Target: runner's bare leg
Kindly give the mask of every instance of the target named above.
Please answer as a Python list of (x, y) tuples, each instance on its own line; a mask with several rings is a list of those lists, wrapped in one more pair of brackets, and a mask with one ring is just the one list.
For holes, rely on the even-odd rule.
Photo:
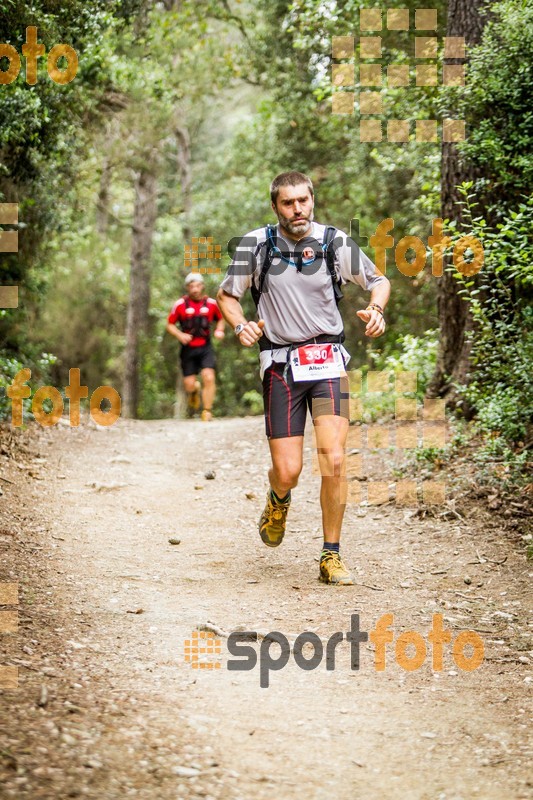
[(201, 370), (202, 384), (202, 401), (204, 409), (212, 410), (216, 391), (215, 370), (211, 368), (205, 368)]
[(341, 530), (347, 495), (345, 448), (349, 424), (349, 420), (341, 416), (321, 415), (314, 419), (319, 468), (322, 476), (320, 497), (324, 540), (332, 543), (340, 541)]
[(268, 474), (271, 487), (279, 498), (284, 498), (288, 491), (296, 486), (303, 466), (303, 436), (295, 436), (271, 439), (269, 443), (272, 460), (272, 466)]
[(188, 395), (192, 394), (195, 390), (196, 383), (197, 379), (197, 375), (191, 375), (183, 377), (185, 391)]

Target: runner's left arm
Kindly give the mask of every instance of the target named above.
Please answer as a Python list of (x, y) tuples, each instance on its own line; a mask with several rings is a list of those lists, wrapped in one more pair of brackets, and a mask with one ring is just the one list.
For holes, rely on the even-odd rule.
[(214, 334), (215, 338), (219, 339), (223, 339), (225, 335), (225, 321), (217, 304), (214, 315), (214, 319), (217, 320), (217, 323), (214, 330)]
[(344, 239), (337, 251), (340, 275), (344, 282), (355, 282), (365, 290), (370, 292), (370, 301), (366, 309), (362, 309), (356, 312), (358, 317), (366, 324), (365, 335), (375, 339), (385, 333), (385, 325), (384, 312), (390, 296), (390, 282), (376, 267), (373, 263), (359, 247), (354, 247), (354, 243), (340, 232)]
[(378, 283), (371, 291), (369, 307), (368, 305), (367, 309), (357, 311), (357, 315), (362, 321), (366, 323), (365, 335), (374, 338), (381, 336), (385, 331), (386, 326), (384, 316), (378, 309), (371, 306), (374, 304), (378, 305), (384, 311), (390, 296), (390, 282), (383, 276), (383, 280)]
[(225, 334), (225, 323), (223, 318), (221, 318), (217, 324), (214, 331), (214, 335), (217, 339), (221, 339), (224, 338)]

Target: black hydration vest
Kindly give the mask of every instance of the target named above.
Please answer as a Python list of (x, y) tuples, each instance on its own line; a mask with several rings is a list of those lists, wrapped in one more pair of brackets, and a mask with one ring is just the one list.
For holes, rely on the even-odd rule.
[[(281, 251), (277, 245), (277, 225), (267, 225), (265, 229), (266, 240), (257, 247), (254, 255), (257, 256), (262, 248), (266, 248), (265, 255), (257, 287), (252, 283), (251, 291), (254, 302), (257, 308), (262, 293), (266, 277), (272, 265), (274, 257), (277, 256), (287, 264), (293, 263)], [(337, 230), (331, 226), (326, 226), (320, 252), (315, 254), (315, 258), (324, 258), (331, 278), (334, 296), (337, 305), (343, 297), (341, 287), (341, 281), (337, 279), (335, 268), (335, 250), (333, 244)], [(300, 259), (300, 264), (296, 265), (299, 271), (302, 267)]]
[[(257, 257), (262, 247), (266, 248), (265, 255), (259, 278), (258, 287), (252, 282), (251, 292), (254, 302), (257, 308), (263, 290), (265, 279), (276, 255), (287, 264), (293, 263), (281, 251), (277, 245), (277, 225), (267, 225), (265, 229), (266, 240), (257, 247), (254, 255)], [(337, 278), (335, 268), (335, 250), (333, 244), (337, 230), (332, 226), (326, 226), (324, 233), (323, 241), (321, 245), (321, 253), (315, 254), (315, 258), (324, 258), (331, 280), (334, 297), (337, 304), (344, 298), (341, 288), (341, 281)], [(337, 336), (321, 335), (310, 340), (293, 344), (290, 348), (307, 344), (337, 341), (341, 344), (345, 339), (344, 330)], [(259, 340), (259, 348), (261, 352), (281, 345), (275, 345), (264, 334)], [(300, 272), (302, 266), (300, 259), (300, 263), (295, 265)]]
[[(193, 314), (186, 314), (184, 319), (181, 324), (182, 330), (186, 333), (190, 334), (194, 337), (203, 338), (209, 341), (210, 337), (210, 324), (208, 314), (203, 314), (196, 312)], [(186, 309), (193, 308), (187, 295), (183, 297), (185, 303)], [(202, 306), (207, 307), (207, 296), (201, 299)]]

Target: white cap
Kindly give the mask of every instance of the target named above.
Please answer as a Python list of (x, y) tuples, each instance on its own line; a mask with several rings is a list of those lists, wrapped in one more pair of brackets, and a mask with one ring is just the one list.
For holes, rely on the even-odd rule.
[(203, 277), (200, 273), (191, 272), (186, 276), (185, 281), (185, 286), (194, 281), (202, 283), (204, 282)]

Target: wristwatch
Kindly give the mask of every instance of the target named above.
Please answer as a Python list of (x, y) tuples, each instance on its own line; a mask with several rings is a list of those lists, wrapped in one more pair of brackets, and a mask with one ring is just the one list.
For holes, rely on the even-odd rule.
[(247, 323), (239, 323), (234, 329), (235, 335), (238, 337), (245, 327)]

